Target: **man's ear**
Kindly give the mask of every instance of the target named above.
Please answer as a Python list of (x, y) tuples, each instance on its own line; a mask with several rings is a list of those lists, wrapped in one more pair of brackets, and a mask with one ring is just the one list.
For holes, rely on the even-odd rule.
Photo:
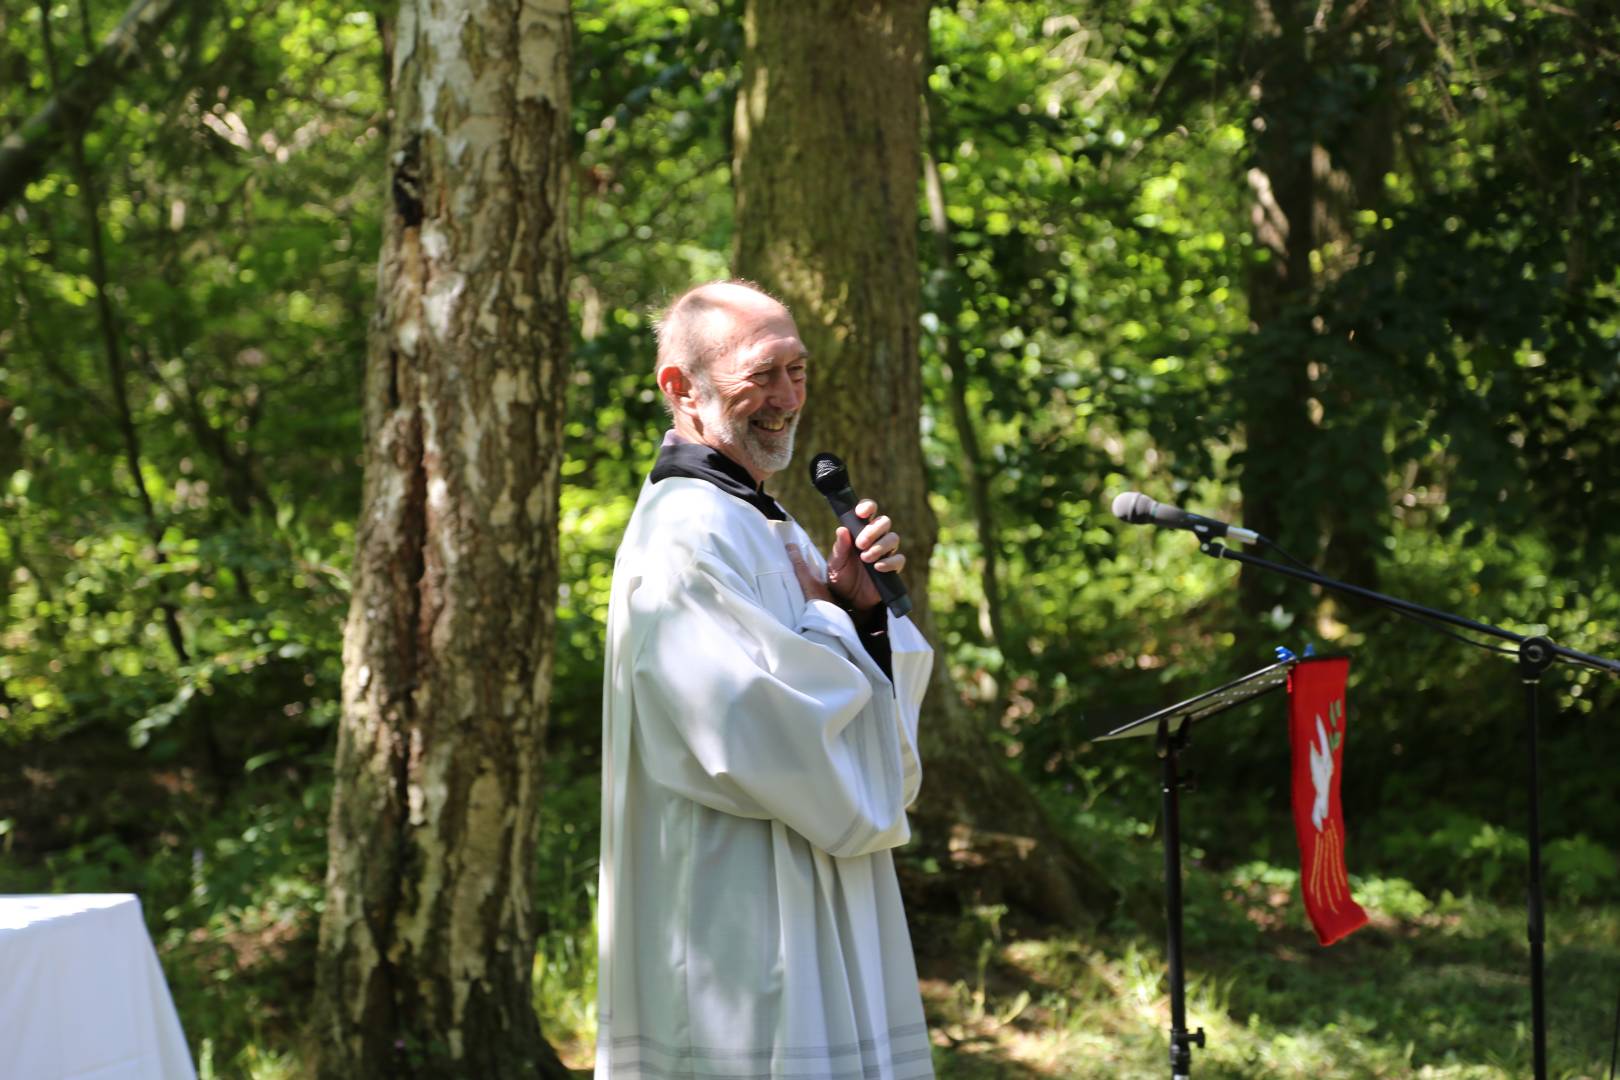
[(693, 396), (693, 381), (677, 364), (667, 364), (657, 371), (656, 382), (675, 412), (696, 415), (696, 402)]

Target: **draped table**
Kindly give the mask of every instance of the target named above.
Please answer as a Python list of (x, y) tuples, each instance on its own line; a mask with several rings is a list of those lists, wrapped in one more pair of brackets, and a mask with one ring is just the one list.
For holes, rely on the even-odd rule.
[(136, 896), (125, 894), (71, 895), (0, 896), (0, 1078), (7, 1080), (196, 1080), (190, 1054)]

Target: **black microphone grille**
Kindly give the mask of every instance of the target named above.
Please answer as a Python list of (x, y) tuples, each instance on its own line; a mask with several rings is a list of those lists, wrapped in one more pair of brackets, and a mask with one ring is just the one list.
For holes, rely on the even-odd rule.
[(837, 492), (849, 486), (848, 474), (845, 464), (836, 456), (829, 453), (819, 453), (810, 461), (810, 476), (813, 486), (824, 495)]

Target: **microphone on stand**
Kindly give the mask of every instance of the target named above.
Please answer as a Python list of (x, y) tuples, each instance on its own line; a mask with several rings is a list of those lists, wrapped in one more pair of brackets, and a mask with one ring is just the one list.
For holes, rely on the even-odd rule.
[[(839, 522), (849, 530), (852, 542), (867, 522), (856, 515), (855, 510), (858, 500), (850, 485), (846, 465), (837, 457), (829, 452), (815, 455), (810, 464), (810, 476), (812, 484), (828, 501)], [(905, 616), (912, 608), (912, 602), (899, 575), (891, 571), (879, 571), (871, 563), (862, 563), (878, 590), (881, 600), (895, 617)]]
[(1167, 504), (1160, 503), (1138, 492), (1123, 492), (1114, 499), (1111, 508), (1114, 515), (1128, 524), (1147, 524), (1164, 527), (1188, 529), (1198, 535), (1201, 541), (1222, 537), (1241, 543), (1256, 543), (1264, 538), (1251, 530), (1188, 512)]

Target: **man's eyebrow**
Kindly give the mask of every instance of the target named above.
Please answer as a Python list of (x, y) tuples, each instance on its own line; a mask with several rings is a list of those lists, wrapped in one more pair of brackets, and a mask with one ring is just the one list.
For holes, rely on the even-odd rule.
[[(749, 370), (750, 375), (767, 372), (773, 369), (779, 361), (774, 358), (768, 358), (751, 366)], [(809, 354), (803, 352), (787, 357), (787, 363), (791, 365), (807, 363), (810, 359)]]

